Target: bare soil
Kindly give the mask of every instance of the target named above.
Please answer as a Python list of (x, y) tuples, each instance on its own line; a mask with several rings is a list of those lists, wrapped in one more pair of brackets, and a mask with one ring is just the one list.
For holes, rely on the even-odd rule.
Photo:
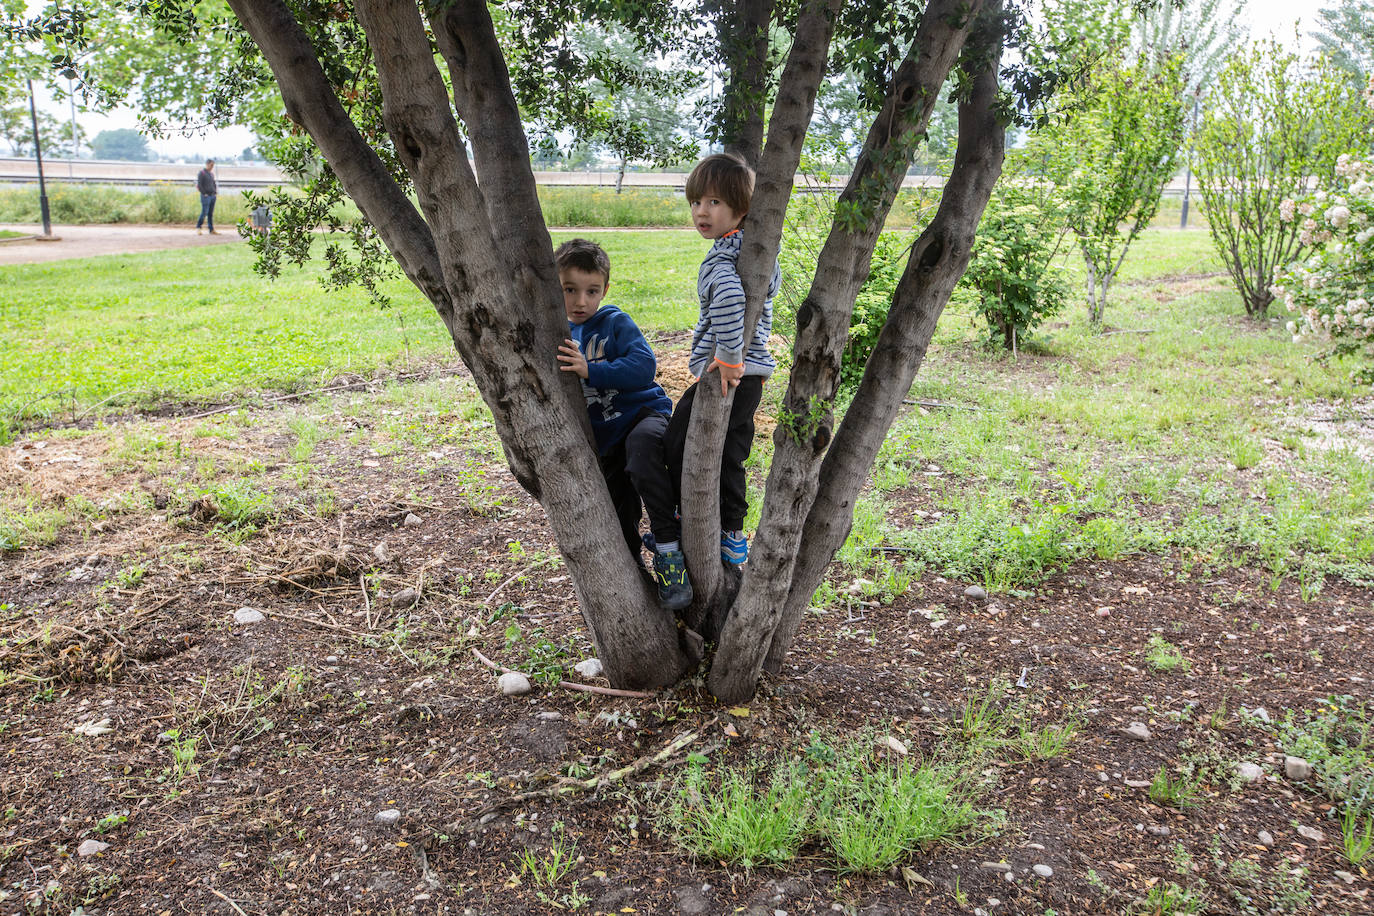
[[(243, 241), (233, 224), (219, 228), (216, 234), (197, 234), (193, 226), (114, 224), (56, 225), (52, 227), (54, 239), (35, 238), (8, 242), (0, 246), (0, 265), (40, 263), (101, 255), (118, 254), (232, 243)], [(0, 224), (0, 229), (41, 236), (42, 226), (37, 224)]]
[[(512, 622), (568, 649), (567, 666), (590, 653), (574, 596), (541, 512), (499, 464), (484, 468), (490, 499), (472, 500), (472, 450), (445, 445), (434, 468), (376, 455), (364, 434), (320, 444), (310, 494), (267, 529), (238, 543), (216, 530), (220, 506), (175, 502), (163, 476), (111, 458), (108, 437), (24, 439), (0, 451), (0, 486), (56, 505), (82, 498), (111, 509), (65, 530), (55, 544), (0, 555), (1, 912), (137, 914), (551, 913), (575, 883), (589, 913), (1085, 914), (1127, 912), (1155, 886), (1206, 879), (1209, 912), (1374, 913), (1368, 872), (1345, 861), (1331, 803), (1285, 773), (1273, 733), (1239, 709), (1313, 710), (1331, 693), (1369, 699), (1374, 655), (1374, 591), (1331, 580), (1308, 602), (1296, 586), (1244, 568), (1211, 568), (1183, 556), (1075, 564), (1026, 595), (968, 600), (962, 583), (929, 573), (889, 604), (856, 604), (808, 616), (786, 668), (745, 710), (720, 708), (694, 678), (651, 699), (618, 698), (539, 684), (530, 696), (505, 698), (472, 650), (513, 668), (530, 660), (505, 634)], [(688, 753), (735, 765), (804, 747), (811, 732), (845, 735), (879, 726), (918, 754), (931, 753), (968, 697), (1002, 679), (1044, 719), (1078, 718), (1083, 729), (1064, 758), (989, 767), (1007, 826), (975, 847), (936, 846), (911, 859), (911, 875), (841, 876), (824, 850), (809, 848), (787, 869), (732, 869), (684, 854), (656, 813)], [(202, 459), (260, 462), (286, 502), (302, 484), (283, 462), (284, 426), (266, 410), (233, 441), (195, 435), (195, 422), (169, 417), (130, 421), (174, 444), (186, 469)], [(1201, 753), (1264, 765), (1265, 780), (1236, 789), (1214, 778), (1196, 808), (1153, 804), (1143, 786), (1160, 768)], [(519, 866), (522, 852), (547, 855), (559, 825), (577, 844), (577, 864), (559, 889), (546, 895)], [(1267, 878), (1303, 869), (1304, 904), (1222, 876), (1222, 864), (1248, 860)], [(1158, 632), (1192, 662), (1188, 670), (1158, 671), (1144, 660), (1145, 642)], [(918, 486), (898, 496), (893, 517), (914, 519), (924, 497)], [(111, 502), (131, 489), (147, 502), (126, 510)], [(234, 622), (243, 607), (264, 613), (261, 623)], [(1149, 726), (1148, 741), (1122, 731), (1134, 721)], [(834, 566), (834, 584), (844, 589), (852, 575)], [(396, 596), (408, 587), (420, 596), (413, 608)], [(91, 839), (109, 847), (80, 855)], [(601, 782), (579, 790), (568, 777)]]

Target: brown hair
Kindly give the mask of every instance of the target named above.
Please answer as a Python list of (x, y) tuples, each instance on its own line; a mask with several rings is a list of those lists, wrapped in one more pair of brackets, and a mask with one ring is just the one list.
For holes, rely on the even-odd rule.
[(560, 272), (569, 268), (574, 268), (589, 273), (601, 273), (608, 284), (610, 277), (610, 260), (608, 254), (596, 243), (587, 239), (576, 238), (563, 243), (555, 252), (555, 266)]
[(699, 200), (709, 194), (720, 199), (738, 214), (744, 215), (749, 211), (754, 185), (754, 172), (741, 157), (732, 153), (712, 154), (701, 160), (687, 178), (685, 190), (688, 201)]

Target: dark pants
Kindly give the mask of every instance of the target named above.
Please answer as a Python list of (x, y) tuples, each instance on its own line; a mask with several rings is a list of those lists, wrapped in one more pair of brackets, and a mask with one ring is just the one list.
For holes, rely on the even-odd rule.
[[(735, 391), (723, 447), (720, 486), (720, 509), (722, 530), (742, 530), (747, 510), (747, 480), (744, 464), (750, 453), (755, 430), (754, 416), (761, 399), (763, 376), (745, 375)], [(692, 407), (699, 382), (693, 383), (681, 397), (669, 422), (665, 440), (668, 464), (672, 477), (675, 500), (680, 501), (682, 464)], [(707, 375), (708, 383), (719, 385), (719, 376)]]
[(208, 227), (210, 231), (214, 232), (213, 213), (217, 197), (216, 195), (201, 194), (201, 199), (202, 209), (195, 228), (200, 229), (203, 222), (208, 222)]
[(668, 542), (680, 539), (680, 524), (675, 517), (676, 500), (665, 457), (664, 438), (669, 418), (657, 413), (645, 412), (635, 420), (628, 434), (600, 459), (601, 467), (627, 545), (634, 556), (639, 556), (640, 545), (639, 524), (641, 516), (641, 502), (649, 517), (650, 528), (657, 542)]

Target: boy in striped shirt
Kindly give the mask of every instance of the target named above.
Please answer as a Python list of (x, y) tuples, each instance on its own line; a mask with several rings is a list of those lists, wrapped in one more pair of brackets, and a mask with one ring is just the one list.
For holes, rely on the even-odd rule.
[(715, 242), (699, 268), (698, 285), (700, 315), (693, 333), (689, 370), (699, 379), (682, 395), (671, 417), (665, 439), (669, 467), (680, 498), (680, 481), (686, 436), (697, 385), (704, 380), (715, 385), (717, 374), (723, 395), (735, 389), (722, 456), (720, 507), (721, 515), (721, 559), (738, 566), (747, 560), (748, 544), (742, 528), (748, 507), (744, 463), (750, 454), (754, 433), (754, 414), (760, 402), (763, 383), (777, 366), (767, 347), (772, 323), (772, 302), (780, 283), (780, 270), (775, 263), (763, 309), (752, 337), (745, 339), (745, 297), (736, 266), (742, 242), (740, 226), (749, 210), (755, 174), (742, 159), (732, 154), (716, 154), (701, 160), (686, 180), (686, 193), (696, 231)]

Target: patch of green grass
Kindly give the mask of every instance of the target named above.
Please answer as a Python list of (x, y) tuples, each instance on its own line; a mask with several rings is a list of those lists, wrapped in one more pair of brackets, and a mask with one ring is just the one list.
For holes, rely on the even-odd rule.
[(1161, 882), (1151, 887), (1145, 895), (1136, 901), (1130, 912), (1136, 916), (1184, 916), (1203, 913), (1207, 904), (1205, 894), (1198, 890), (1185, 888), (1174, 882)]
[(874, 732), (866, 730), (850, 740), (832, 741), (816, 735), (800, 755), (778, 757), (746, 767), (726, 767), (715, 779), (707, 776), (704, 757), (692, 760), (663, 810), (664, 823), (680, 844), (694, 853), (748, 868), (766, 864), (781, 865), (796, 858), (805, 844), (813, 842), (828, 848), (840, 873), (880, 873), (923, 848), (964, 838), (995, 816), (976, 806), (984, 786), (976, 780), (969, 755), (953, 746), (943, 750), (938, 763), (876, 752)]
[[(342, 373), (387, 373), (415, 364), (456, 364), (453, 344), (432, 306), (404, 279), (388, 281), (381, 291), (392, 299), (391, 309), (377, 309), (360, 290), (325, 291), (318, 282), (323, 272), (318, 263), (270, 282), (253, 275), (253, 253), (245, 246), (228, 245), (0, 267), (5, 306), (0, 311), (0, 335), (8, 344), (0, 373), (0, 428), (12, 422), (249, 396), (263, 390), (299, 391), (320, 387)], [(627, 310), (647, 332), (688, 329), (696, 320), (695, 271), (709, 245), (688, 228), (681, 232), (580, 233), (598, 239), (611, 255), (614, 282), (607, 300)], [(573, 235), (560, 233), (555, 244)]]
[(1354, 865), (1361, 865), (1374, 849), (1374, 815), (1361, 816), (1354, 805), (1347, 805), (1342, 817), (1342, 849), (1347, 861)]
[(1162, 671), (1187, 670), (1192, 666), (1177, 647), (1165, 640), (1161, 635), (1156, 633), (1151, 635), (1146, 645), (1145, 654), (1146, 660), (1154, 670)]
[(1153, 778), (1148, 789), (1149, 798), (1157, 804), (1164, 806), (1179, 808), (1194, 807), (1201, 803), (1202, 793), (1195, 776), (1189, 773), (1171, 774), (1167, 766), (1162, 766)]
[(36, 546), (45, 546), (55, 542), (62, 527), (71, 519), (71, 512), (65, 507), (46, 505), (36, 496), (22, 491), (0, 494), (0, 552)]
[(690, 762), (670, 806), (667, 817), (678, 843), (693, 853), (718, 861), (750, 868), (770, 864), (782, 864), (793, 860), (810, 830), (812, 816), (804, 773), (796, 762), (775, 767), (765, 783), (758, 771), (730, 768), (716, 781), (711, 780), (700, 762)]

